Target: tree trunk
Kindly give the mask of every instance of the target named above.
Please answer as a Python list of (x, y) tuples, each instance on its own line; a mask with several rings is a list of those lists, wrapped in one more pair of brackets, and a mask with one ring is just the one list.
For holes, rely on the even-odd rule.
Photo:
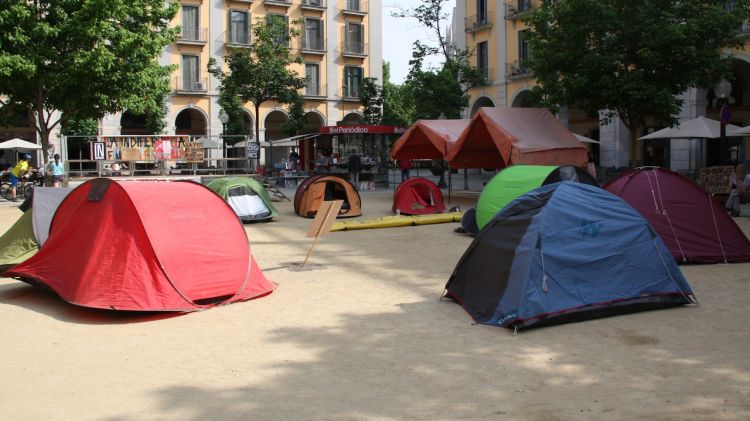
[[(257, 143), (258, 149), (258, 156), (256, 165), (256, 169), (260, 167), (260, 151), (259, 128), (259, 124), (260, 116), (259, 112), (260, 104), (254, 104), (255, 108), (255, 143)], [(268, 173), (266, 171), (266, 177)]]

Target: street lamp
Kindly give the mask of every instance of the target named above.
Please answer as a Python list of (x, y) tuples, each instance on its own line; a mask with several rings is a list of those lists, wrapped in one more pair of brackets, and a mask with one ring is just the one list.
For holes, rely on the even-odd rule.
[[(449, 182), (450, 180), (450, 168), (446, 164), (445, 160), (440, 160), (439, 162), (440, 178), (437, 184), (439, 188), (445, 188), (446, 184), (444, 175), (446, 166), (448, 167), (449, 175)], [(442, 110), (437, 120), (447, 120), (447, 118)], [(449, 190), (449, 203), (450, 201), (450, 188)]]
[[(224, 139), (226, 128), (226, 124), (227, 124), (229, 120), (229, 116), (223, 108), (219, 110), (218, 118), (222, 125), (222, 129), (221, 138), (223, 147), (226, 149), (226, 147), (223, 137)], [(217, 164), (217, 168), (218, 170), (218, 166)]]
[(730, 123), (731, 119), (731, 109), (729, 106), (729, 98), (731, 94), (732, 84), (723, 78), (714, 85), (714, 93), (717, 99), (717, 105), (721, 105), (720, 112), (720, 146), (719, 144), (720, 152), (720, 160), (719, 165), (724, 165), (724, 153), (726, 141), (726, 125)]

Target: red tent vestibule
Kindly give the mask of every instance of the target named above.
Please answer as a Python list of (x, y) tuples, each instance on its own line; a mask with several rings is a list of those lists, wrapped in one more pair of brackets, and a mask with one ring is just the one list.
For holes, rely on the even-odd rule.
[(448, 151), (447, 159), (452, 168), (502, 168), (516, 164), (545, 165), (572, 165), (584, 168), (587, 162), (587, 149), (552, 113), (545, 109), (535, 108), (515, 108), (483, 107), (474, 116), (469, 125)]
[(679, 262), (714, 263), (750, 262), (750, 243), (735, 222), (724, 209), (722, 205), (692, 181), (673, 171), (664, 168), (646, 167), (631, 170), (606, 184), (604, 188), (619, 196), (640, 213), (651, 225), (663, 240), (673, 257)]
[(444, 119), (442, 120), (419, 120), (415, 123), (396, 141), (391, 149), (391, 157), (398, 160), (407, 159), (445, 159), (449, 148), (456, 140), (467, 126), (471, 120), (467, 119), (450, 120)]
[(393, 212), (410, 215), (417, 215), (437, 213), (445, 211), (445, 207), (441, 191), (435, 183), (425, 178), (419, 177), (411, 178), (401, 183), (395, 191), (393, 204), (392, 208)]
[(219, 196), (200, 184), (189, 182), (118, 182), (100, 178), (86, 182), (69, 194), (59, 207), (52, 222), (48, 240), (36, 255), (5, 273), (9, 276), (49, 287), (68, 302), (87, 307), (122, 310), (149, 311), (187, 311), (259, 297), (271, 293), (275, 287), (265, 277), (253, 258), (244, 228), (232, 210)]

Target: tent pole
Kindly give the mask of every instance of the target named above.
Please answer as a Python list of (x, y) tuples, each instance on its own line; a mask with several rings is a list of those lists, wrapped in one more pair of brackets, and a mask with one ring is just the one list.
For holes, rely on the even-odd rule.
[(452, 204), (451, 194), (452, 192), (452, 172), (450, 166), (448, 166), (448, 174), (449, 172), (448, 179), (448, 203), (451, 204)]

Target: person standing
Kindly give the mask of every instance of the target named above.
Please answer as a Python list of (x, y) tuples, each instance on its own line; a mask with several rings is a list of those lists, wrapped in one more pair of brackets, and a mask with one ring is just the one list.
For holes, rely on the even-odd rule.
[(295, 148), (292, 148), (292, 149), (289, 156), (289, 162), (290, 160), (292, 166), (291, 170), (297, 170), (299, 167), (299, 161), (300, 157), (299, 154)]
[(19, 183), (19, 178), (27, 174), (29, 170), (29, 162), (31, 159), (31, 155), (27, 153), (22, 155), (17, 164), (11, 170), (11, 189), (12, 201), (17, 201), (17, 187)]
[(401, 180), (402, 182), (410, 178), (410, 171), (412, 167), (412, 163), (410, 159), (401, 159), (403, 160), (399, 160), (399, 167), (401, 171)]
[(54, 154), (54, 161), (52, 161), (47, 164), (46, 171), (47, 175), (52, 178), (52, 187), (60, 187), (62, 182), (64, 178), (64, 167), (60, 160), (60, 154)]
[(587, 167), (586, 169), (589, 174), (596, 180), (597, 179), (597, 175), (596, 168), (593, 155), (590, 153), (588, 153)]
[(317, 174), (325, 174), (329, 173), (329, 162), (327, 157), (323, 155), (322, 151), (318, 150), (316, 157), (315, 166), (315, 170)]
[(361, 158), (356, 149), (353, 149), (348, 159), (348, 163), (347, 165), (351, 183), (352, 183), (355, 189), (359, 189), (359, 183), (361, 168)]
[(750, 175), (744, 163), (736, 166), (733, 176), (730, 193), (725, 205), (726, 209), (735, 217), (740, 216), (740, 204), (750, 201)]

